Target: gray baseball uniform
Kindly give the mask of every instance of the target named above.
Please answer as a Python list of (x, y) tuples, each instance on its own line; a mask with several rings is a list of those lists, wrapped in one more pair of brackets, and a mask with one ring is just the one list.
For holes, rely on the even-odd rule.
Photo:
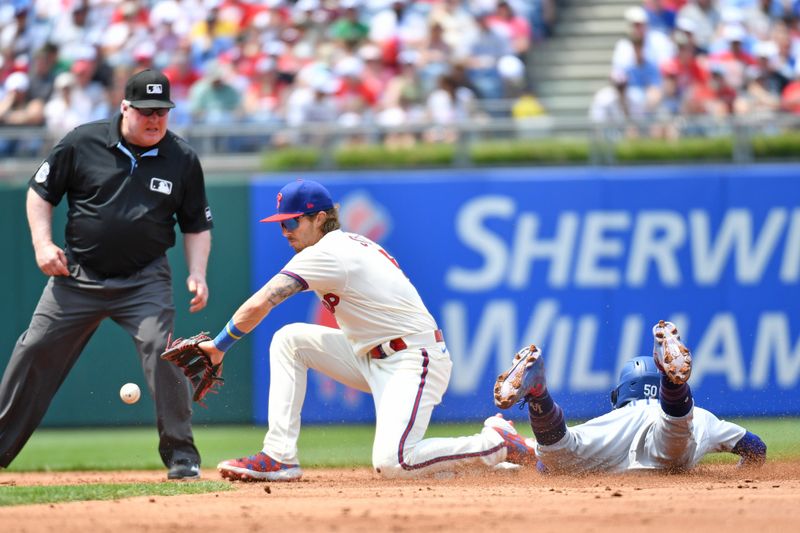
[(583, 423), (569, 428), (562, 439), (551, 445), (536, 444), (537, 456), (548, 469), (555, 472), (564, 471), (572, 473), (596, 471), (607, 472), (620, 472), (628, 470), (657, 469), (679, 466), (683, 468), (693, 468), (707, 453), (730, 452), (745, 434), (746, 430), (738, 425), (719, 419), (707, 410), (695, 406), (687, 416), (674, 417), (664, 413), (657, 398), (632, 401), (625, 406)]

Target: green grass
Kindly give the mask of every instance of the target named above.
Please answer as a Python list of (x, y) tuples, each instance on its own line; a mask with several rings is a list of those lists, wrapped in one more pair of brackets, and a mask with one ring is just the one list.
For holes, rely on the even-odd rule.
[(170, 496), (186, 494), (196, 494), (232, 490), (232, 484), (222, 481), (201, 481), (189, 483), (139, 483), (47, 486), (36, 486), (0, 487), (0, 506), (8, 506), (30, 504), (53, 503), (73, 501), (104, 500), (113, 500), (123, 498), (141, 496)]
[(783, 418), (781, 419), (756, 419), (730, 420), (758, 435), (764, 440), (768, 448), (768, 459), (800, 459), (800, 418)]
[[(9, 471), (131, 470), (164, 468), (157, 452), (157, 437), (155, 428), (139, 427), (133, 428), (61, 429), (40, 429), (34, 434), (21, 453), (9, 467)], [(370, 464), (374, 427), (370, 425), (303, 426), (299, 443), (303, 467), (323, 466), (327, 467), (366, 466)], [(212, 466), (223, 460), (250, 454), (260, 451), (266, 427), (238, 426), (194, 426), (195, 442), (202, 454), (204, 466)], [(429, 429), (429, 436), (455, 436), (476, 433), (482, 425), (477, 421), (475, 424), (453, 425), (439, 425)]]
[[(9, 471), (131, 470), (164, 469), (157, 452), (157, 437), (154, 427), (133, 428), (63, 429), (41, 429), (35, 433), (21, 453), (9, 467)], [(299, 447), (303, 467), (336, 467), (369, 466), (371, 459), (371, 450), (374, 428), (370, 425), (305, 426), (301, 433)], [(204, 467), (214, 466), (221, 460), (252, 454), (261, 449), (265, 428), (240, 426), (195, 426), (195, 441), (202, 454)], [(779, 419), (755, 419), (733, 420), (763, 438), (767, 444), (769, 457), (773, 459), (800, 459), (800, 419), (795, 418)], [(427, 436), (438, 437), (469, 435), (481, 430), (481, 422), (466, 424), (443, 424), (430, 427)], [(519, 422), (522, 433), (531, 435), (530, 427)]]
[[(110, 470), (155, 470), (164, 468), (156, 451), (157, 441), (155, 429), (148, 427), (131, 428), (61, 429), (42, 429), (36, 432), (8, 470), (13, 480), (13, 472), (34, 471)], [(94, 500), (107, 500), (139, 496), (164, 496), (212, 492), (232, 489), (228, 482), (202, 481), (190, 483), (163, 483), (101, 484), (59, 486), (0, 486), (0, 506)], [(304, 467), (348, 467), (369, 465), (374, 428), (370, 425), (349, 426), (333, 425), (303, 427), (299, 447)], [(207, 468), (224, 459), (252, 454), (260, 449), (265, 429), (261, 427), (227, 426), (195, 426), (195, 439)], [(767, 442), (769, 459), (800, 459), (800, 418), (732, 420), (762, 437)], [(443, 437), (473, 434), (481, 428), (480, 421), (469, 424), (442, 424), (429, 427), (427, 437)], [(710, 463), (733, 463), (737, 458), (730, 454), (711, 454), (703, 461)], [(531, 436), (530, 428), (522, 423), (517, 423), (522, 433)]]

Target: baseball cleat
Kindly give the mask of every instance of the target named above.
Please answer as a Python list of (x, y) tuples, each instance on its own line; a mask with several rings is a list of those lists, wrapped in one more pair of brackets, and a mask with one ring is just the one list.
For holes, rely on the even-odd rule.
[(543, 359), (540, 350), (533, 344), (520, 350), (515, 356), (511, 368), (498, 376), (494, 388), (494, 402), (500, 409), (507, 409), (519, 401), (525, 401), (530, 396), (540, 396), (544, 392), (546, 385)]
[(199, 479), (201, 477), (200, 464), (193, 460), (186, 458), (178, 459), (171, 463), (168, 471), (167, 478), (171, 480), (179, 479), (180, 480)]
[(282, 463), (275, 460), (262, 451), (254, 455), (237, 459), (223, 461), (218, 464), (217, 468), (223, 478), (233, 481), (292, 481), (299, 480), (302, 476), (302, 471), (299, 465)]
[(487, 418), (484, 423), (484, 427), (490, 428), (497, 432), (503, 439), (507, 452), (506, 461), (515, 464), (522, 465), (535, 462), (536, 457), (532, 439), (527, 439), (519, 435), (511, 422), (503, 418), (503, 415), (498, 413), (497, 415)]
[(680, 385), (687, 382), (691, 374), (691, 365), (692, 361), (691, 352), (682, 342), (676, 326), (670, 322), (660, 320), (653, 328), (654, 346), (653, 355), (656, 366), (672, 383)]

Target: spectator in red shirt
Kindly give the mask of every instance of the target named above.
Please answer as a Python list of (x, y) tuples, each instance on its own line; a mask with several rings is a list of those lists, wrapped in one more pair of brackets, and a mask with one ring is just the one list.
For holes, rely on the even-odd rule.
[(724, 68), (723, 73), (728, 84), (737, 90), (741, 89), (745, 86), (746, 78), (746, 71), (748, 67), (757, 65), (757, 61), (754, 57), (744, 50), (743, 43), (747, 35), (746, 30), (740, 25), (737, 24), (733, 25), (728, 25), (723, 28), (723, 37), (728, 43), (729, 48), (724, 51), (713, 54), (708, 59)]
[(140, 71), (155, 68), (153, 64), (155, 55), (157, 51), (155, 44), (149, 41), (143, 41), (135, 47), (132, 53), (132, 56), (135, 63), (134, 68), (135, 71)]
[(189, 58), (188, 52), (183, 51), (173, 55), (171, 61), (167, 67), (163, 69), (164, 75), (170, 80), (171, 98), (176, 106), (170, 113), (170, 122), (174, 125), (185, 125), (191, 123), (191, 114), (189, 110), (189, 95), (191, 87), (201, 78), (200, 74), (195, 70)]
[(796, 79), (789, 83), (784, 89), (781, 96), (781, 108), (786, 111), (796, 115), (800, 115), (800, 79)]
[(245, 93), (243, 103), (244, 114), (251, 121), (262, 123), (275, 123), (279, 122), (287, 84), (279, 75), (275, 59), (270, 57), (264, 57), (255, 64), (255, 76)]
[(364, 70), (361, 77), (366, 85), (377, 95), (377, 99), (380, 99), (391, 79), (396, 75), (395, 70), (386, 66), (383, 62), (380, 48), (370, 42), (358, 49), (358, 57), (364, 62)]
[(375, 87), (368, 84), (361, 77), (364, 70), (363, 62), (359, 59), (351, 56), (340, 60), (336, 65), (334, 70), (339, 79), (337, 88), (334, 94), (339, 112), (363, 112), (372, 108), (377, 101), (378, 97)]
[(734, 114), (734, 106), (737, 96), (737, 90), (728, 84), (723, 66), (716, 64), (712, 64), (711, 71), (711, 77), (707, 85), (697, 84), (693, 86), (687, 96), (686, 109), (689, 114), (702, 115), (707, 115), (718, 118), (726, 117)]
[(192, 85), (202, 77), (192, 66), (187, 53), (183, 52), (173, 56), (171, 62), (163, 71), (164, 75), (170, 80), (171, 98), (177, 102), (179, 100), (185, 100), (188, 96)]
[(695, 85), (705, 85), (710, 78), (709, 73), (705, 65), (705, 59), (697, 54), (697, 50), (694, 45), (690, 37), (685, 32), (677, 31), (674, 35), (674, 39), (678, 47), (677, 53), (675, 57), (660, 65), (662, 73), (668, 72), (674, 75), (679, 90), (684, 91)]
[(114, 10), (111, 16), (110, 23), (119, 23), (123, 21), (127, 21), (133, 24), (146, 27), (149, 23), (149, 12), (138, 0), (127, 0), (120, 3)]
[(524, 56), (530, 48), (532, 33), (530, 25), (527, 20), (515, 14), (513, 10), (507, 1), (502, 0), (497, 5), (496, 11), (493, 15), (489, 16), (487, 22), (490, 28), (507, 37), (515, 54), (519, 56)]

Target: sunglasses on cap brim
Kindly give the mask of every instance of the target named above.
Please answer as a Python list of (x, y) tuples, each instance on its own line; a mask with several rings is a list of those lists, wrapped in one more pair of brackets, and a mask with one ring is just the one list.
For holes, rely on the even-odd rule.
[(154, 113), (161, 117), (166, 116), (169, 112), (171, 108), (138, 108), (134, 106), (130, 106), (137, 110), (138, 113), (145, 117), (151, 117)]

